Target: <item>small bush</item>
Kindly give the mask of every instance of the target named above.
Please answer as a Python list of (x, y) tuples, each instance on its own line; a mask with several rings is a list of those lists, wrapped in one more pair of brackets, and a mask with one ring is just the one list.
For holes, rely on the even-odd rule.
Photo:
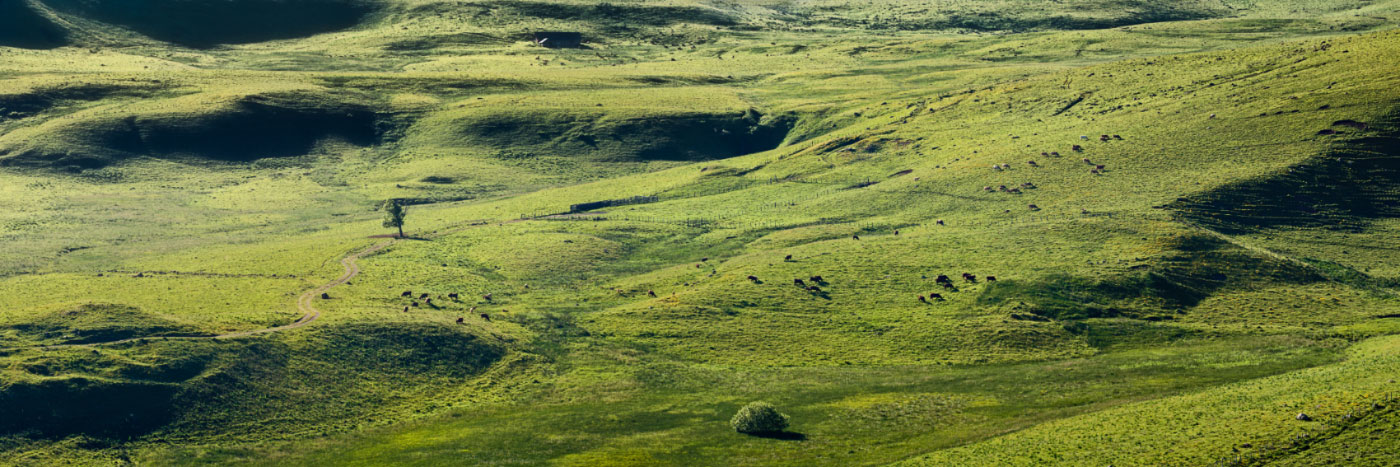
[(789, 420), (787, 416), (781, 413), (773, 406), (765, 402), (752, 402), (739, 410), (731, 420), (730, 424), (738, 432), (748, 434), (775, 433), (783, 432), (788, 426)]

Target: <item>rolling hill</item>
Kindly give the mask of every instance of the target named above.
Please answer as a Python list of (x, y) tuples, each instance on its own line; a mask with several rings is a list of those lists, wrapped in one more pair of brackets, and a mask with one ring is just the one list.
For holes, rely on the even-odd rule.
[[(890, 2), (878, 0), (584, 1), (296, 0), (0, 1), (0, 464), (551, 465), (1201, 465), (1388, 464), (1396, 454), (1396, 338), (1400, 331), (1400, 68), (1400, 2), (1035, 0)], [(770, 401), (792, 419), (787, 433), (735, 434), (728, 418), (752, 401)], [(381, 223), (386, 199), (408, 205), (407, 238), (395, 238)], [(582, 48), (544, 48), (532, 41), (537, 31), (580, 31)]]

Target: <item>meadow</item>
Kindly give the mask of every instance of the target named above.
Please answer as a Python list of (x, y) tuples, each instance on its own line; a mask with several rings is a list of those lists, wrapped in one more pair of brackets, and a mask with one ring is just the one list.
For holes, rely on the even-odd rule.
[[(526, 465), (1264, 465), (1389, 465), (1396, 456), (1400, 317), (1400, 163), (1399, 2), (1032, 0), (613, 1), (243, 0), (239, 2), (27, 0), (0, 5), (0, 464)], [(736, 434), (727, 423), (738, 407), (761, 399), (792, 417), (789, 432), (760, 436)], [(539, 30), (582, 31), (583, 48), (545, 49), (528, 38)], [(408, 205), (405, 239), (381, 225), (385, 199)], [(308, 319), (299, 297), (305, 298), (319, 313), (303, 327), (246, 335)], [(171, 21), (131, 12), (164, 7)]]

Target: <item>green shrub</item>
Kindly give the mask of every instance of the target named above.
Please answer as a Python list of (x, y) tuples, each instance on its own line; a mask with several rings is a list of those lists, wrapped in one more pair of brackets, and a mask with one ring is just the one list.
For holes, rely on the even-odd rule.
[(783, 432), (788, 426), (788, 416), (781, 413), (773, 406), (765, 402), (752, 402), (739, 410), (729, 423), (738, 432), (747, 434), (768, 433), (776, 433)]

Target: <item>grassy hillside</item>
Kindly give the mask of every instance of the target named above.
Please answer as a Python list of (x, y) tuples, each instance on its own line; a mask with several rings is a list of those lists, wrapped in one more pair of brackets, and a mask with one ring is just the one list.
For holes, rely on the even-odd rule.
[[(0, 464), (646, 464), (1298, 464), (1329, 461), (1384, 466), (1394, 443), (1394, 335), (1400, 331), (1400, 256), (1395, 252), (1400, 100), (1398, 2), (1135, 2), (625, 1), (474, 2), (400, 1), (97, 2), (44, 0), (0, 4), (29, 25), (0, 35)], [(789, 432), (760, 437), (737, 434), (726, 423), (739, 406), (768, 400), (793, 419)], [(530, 44), (530, 31), (582, 31), (584, 48), (548, 49)], [(407, 239), (388, 237), (379, 208), (391, 198), (408, 205)]]

